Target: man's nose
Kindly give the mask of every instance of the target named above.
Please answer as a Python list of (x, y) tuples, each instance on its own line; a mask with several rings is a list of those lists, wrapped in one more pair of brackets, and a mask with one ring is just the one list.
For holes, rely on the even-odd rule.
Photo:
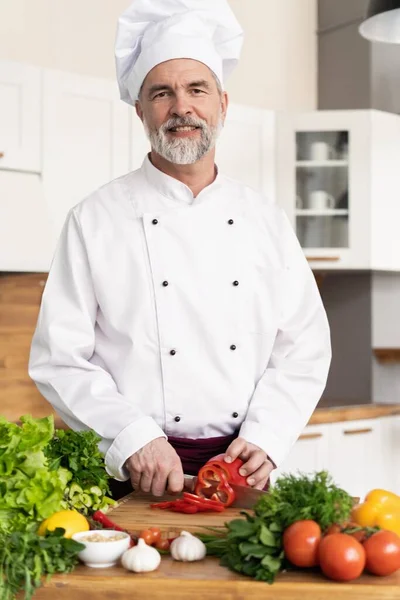
[(189, 115), (193, 112), (192, 111), (189, 100), (185, 94), (177, 94), (174, 98), (170, 110), (170, 114), (173, 116), (183, 117)]

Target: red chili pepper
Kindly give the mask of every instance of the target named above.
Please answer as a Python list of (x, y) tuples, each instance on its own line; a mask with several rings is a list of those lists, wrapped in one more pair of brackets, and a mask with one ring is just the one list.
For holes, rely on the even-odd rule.
[(128, 534), (131, 538), (131, 542), (130, 547), (136, 545), (137, 539), (125, 529), (122, 528), (111, 520), (101, 511), (97, 509), (93, 514), (91, 518), (95, 521), (103, 525), (104, 529), (111, 529), (123, 532)]
[(218, 464), (209, 466), (207, 462), (199, 471), (195, 492), (197, 496), (208, 498), (212, 500), (221, 502), (226, 507), (230, 506), (233, 502), (235, 498), (235, 494), (229, 483), (228, 477), (223, 469)]
[(92, 519), (100, 523), (104, 526), (104, 528), (112, 529), (123, 532), (126, 532), (126, 530), (122, 528), (118, 525), (109, 519), (102, 511), (98, 510), (98, 511), (93, 512)]

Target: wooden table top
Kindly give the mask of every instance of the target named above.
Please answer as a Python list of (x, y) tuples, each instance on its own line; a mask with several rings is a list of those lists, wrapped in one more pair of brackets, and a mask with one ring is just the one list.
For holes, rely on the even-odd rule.
[[(36, 600), (128, 600), (263, 600), (267, 599), (282, 600), (365, 600), (400, 600), (400, 571), (391, 576), (383, 578), (365, 575), (350, 583), (337, 583), (329, 581), (319, 572), (288, 572), (280, 574), (272, 585), (237, 574), (219, 565), (219, 559), (208, 557), (202, 561), (191, 563), (176, 562), (169, 556), (163, 555), (160, 566), (156, 571), (145, 574), (136, 574), (127, 571), (121, 566), (103, 569), (95, 569), (79, 565), (73, 573), (65, 575), (56, 575), (34, 594)], [(132, 532), (138, 532), (147, 526), (158, 526), (165, 532), (175, 533), (184, 530), (195, 532), (207, 526), (221, 526), (226, 521), (241, 515), (237, 509), (230, 508), (223, 513), (186, 515), (151, 509), (149, 497), (138, 497), (131, 493), (108, 515), (118, 524)]]

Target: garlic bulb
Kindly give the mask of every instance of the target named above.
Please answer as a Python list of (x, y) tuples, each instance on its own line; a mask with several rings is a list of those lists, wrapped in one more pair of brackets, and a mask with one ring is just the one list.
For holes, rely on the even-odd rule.
[(155, 570), (159, 566), (161, 559), (160, 553), (155, 548), (148, 546), (142, 538), (139, 538), (137, 545), (125, 551), (121, 560), (122, 566), (127, 569), (134, 572), (147, 572)]
[(191, 561), (202, 560), (206, 554), (206, 545), (200, 540), (188, 532), (182, 531), (179, 537), (172, 541), (170, 548), (170, 553), (175, 560), (182, 561)]

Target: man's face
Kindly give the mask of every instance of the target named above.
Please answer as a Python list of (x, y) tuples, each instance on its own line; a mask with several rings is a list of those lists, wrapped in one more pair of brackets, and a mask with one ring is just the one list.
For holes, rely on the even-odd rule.
[(170, 162), (177, 164), (193, 164), (202, 158), (214, 145), (225, 119), (228, 100), (225, 92), (220, 93), (215, 79), (209, 68), (201, 62), (189, 59), (176, 59), (161, 63), (151, 70), (144, 81), (139, 99), (136, 105), (137, 113), (142, 120), (153, 150)]

